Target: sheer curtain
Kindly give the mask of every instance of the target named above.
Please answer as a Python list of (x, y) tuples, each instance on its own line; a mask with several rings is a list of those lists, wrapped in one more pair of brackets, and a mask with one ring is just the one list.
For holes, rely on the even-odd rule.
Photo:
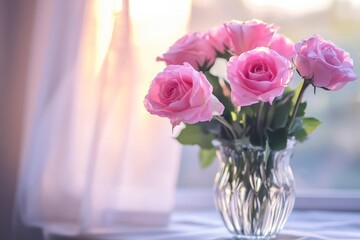
[(169, 45), (185, 32), (190, 9), (191, 1), (132, 0), (129, 4), (129, 0), (49, 0), (36, 2), (28, 78), (25, 127), (22, 155), (22, 166), (17, 197), (18, 206), (17, 210), (26, 224), (43, 228), (45, 232), (69, 235), (101, 231), (119, 231), (129, 224), (156, 225), (166, 224), (172, 208), (180, 154), (180, 147), (171, 136), (171, 126), (167, 121), (151, 116), (145, 112), (142, 102), (150, 82), (155, 75), (163, 66), (154, 62), (156, 55), (164, 52)]

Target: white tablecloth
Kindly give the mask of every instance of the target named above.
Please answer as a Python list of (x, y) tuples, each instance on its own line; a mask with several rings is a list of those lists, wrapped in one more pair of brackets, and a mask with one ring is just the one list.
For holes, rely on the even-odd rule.
[[(199, 210), (197, 211), (177, 211), (172, 214), (171, 221), (167, 227), (160, 228), (142, 227), (133, 227), (119, 233), (109, 234), (103, 234), (99, 233), (88, 236), (82, 236), (77, 239), (132, 240), (192, 240), (199, 239), (214, 240), (235, 239), (228, 233), (216, 211), (210, 210)], [(360, 212), (303, 211), (294, 211), (290, 217), (285, 227), (276, 239), (281, 240), (317, 240), (321, 239), (334, 240), (360, 239)]]

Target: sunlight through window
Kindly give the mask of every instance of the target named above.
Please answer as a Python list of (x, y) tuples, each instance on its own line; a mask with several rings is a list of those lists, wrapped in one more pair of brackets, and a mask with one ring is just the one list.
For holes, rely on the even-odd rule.
[(101, 69), (102, 64), (107, 52), (111, 39), (113, 31), (115, 21), (115, 17), (114, 15), (122, 10), (122, 0), (97, 0), (95, 4), (96, 4), (95, 10), (97, 19), (96, 24), (96, 28), (95, 28), (98, 33), (96, 36), (97, 37), (96, 42), (96, 73)]

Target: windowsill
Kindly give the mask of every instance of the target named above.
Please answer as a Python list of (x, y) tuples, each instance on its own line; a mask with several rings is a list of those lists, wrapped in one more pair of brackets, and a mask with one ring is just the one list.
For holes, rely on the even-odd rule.
[[(184, 240), (194, 240), (192, 239), (207, 240), (211, 239), (216, 240), (234, 239), (231, 234), (227, 231), (219, 215), (214, 209), (210, 210), (194, 210), (183, 211), (177, 210), (172, 214), (170, 223), (166, 226), (162, 227), (142, 227), (140, 226), (129, 228), (125, 230), (119, 230), (113, 229), (111, 233), (104, 231), (95, 231), (91, 234), (87, 234), (75, 237), (65, 237), (57, 235), (49, 234), (48, 240), (118, 240), (122, 239), (133, 240), (165, 240), (169, 239)], [(320, 211), (306, 211), (294, 210), (285, 226), (276, 239), (279, 240), (333, 240), (337, 239), (348, 240), (360, 239), (360, 212), (346, 212)]]
[[(120, 224), (116, 227), (96, 229), (91, 230), (89, 233), (79, 236), (66, 237), (54, 234), (50, 229), (45, 229), (46, 234), (48, 240), (82, 240), (86, 239), (91, 240), (118, 240), (122, 239), (133, 240), (147, 239), (156, 240), (175, 239), (179, 240), (206, 239), (212, 239), (216, 240), (225, 239), (232, 239), (225, 227), (213, 204), (213, 200), (212, 189), (205, 189), (188, 188), (177, 190), (176, 202), (174, 210), (167, 225), (163, 226), (148, 226), (131, 223), (127, 225)], [(313, 191), (298, 191), (295, 210), (291, 214), (289, 219), (284, 228), (276, 239), (279, 240), (310, 240), (333, 239), (360, 239), (360, 211), (353, 210), (360, 210), (360, 193), (351, 191), (343, 191), (315, 190)]]
[[(296, 193), (295, 209), (300, 210), (319, 210), (342, 211), (360, 211), (360, 191), (348, 190), (335, 190), (315, 189), (313, 190), (297, 190)], [(212, 188), (179, 188), (177, 191), (175, 209), (179, 210), (190, 209), (197, 209), (195, 210), (204, 209), (214, 209)]]

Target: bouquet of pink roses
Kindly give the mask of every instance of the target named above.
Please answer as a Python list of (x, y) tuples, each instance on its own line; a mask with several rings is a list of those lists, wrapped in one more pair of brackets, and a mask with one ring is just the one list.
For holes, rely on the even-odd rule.
[[(210, 164), (215, 157), (215, 151), (211, 143), (214, 139), (223, 140), (230, 140), (239, 139), (255, 146), (267, 147), (273, 150), (280, 150), (286, 147), (287, 139), (294, 138), (298, 141), (303, 141), (320, 123), (317, 119), (305, 116), (306, 101), (301, 101), (305, 90), (310, 86), (332, 91), (342, 88), (347, 82), (355, 80), (357, 77), (353, 69), (353, 62), (348, 53), (330, 42), (323, 39), (317, 34), (296, 44), (277, 32), (278, 28), (272, 24), (268, 24), (258, 20), (245, 21), (247, 22), (232, 21), (205, 32), (196, 32), (185, 35), (172, 45), (167, 52), (156, 60), (166, 62), (167, 67), (154, 78), (144, 102), (146, 108), (150, 113), (163, 117), (169, 118), (173, 127), (183, 122), (186, 126), (176, 139), (183, 144), (198, 144), (201, 149), (200, 155), (203, 167)], [(218, 59), (224, 59), (227, 63), (225, 77), (214, 74), (213, 68)], [(288, 87), (295, 70), (303, 78), (297, 88), (293, 90)]]

